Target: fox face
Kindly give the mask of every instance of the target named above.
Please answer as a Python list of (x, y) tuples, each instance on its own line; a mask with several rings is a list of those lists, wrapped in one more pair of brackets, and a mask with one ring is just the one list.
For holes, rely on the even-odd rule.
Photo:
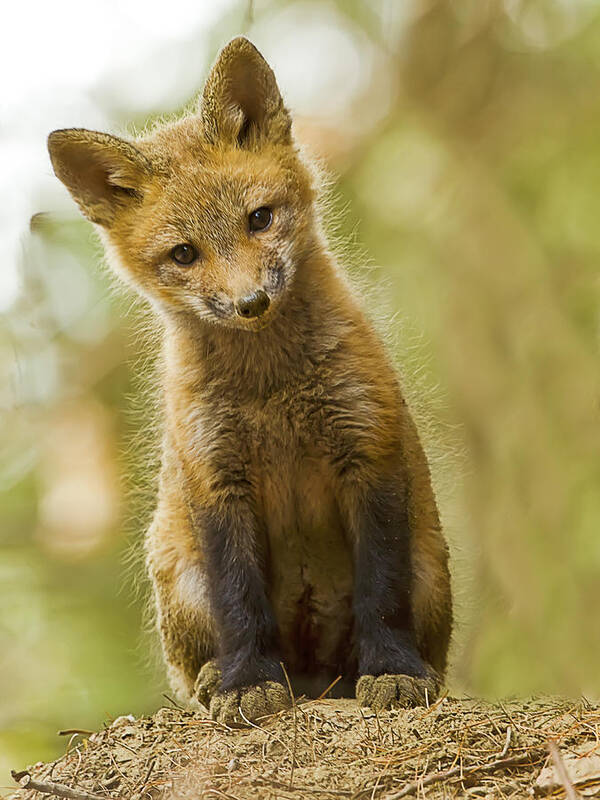
[(314, 180), (309, 168), (301, 159), (291, 137), (291, 121), (270, 68), (251, 43), (240, 36), (225, 47), (209, 75), (196, 113), (133, 142), (105, 134), (79, 129), (58, 130), (49, 135), (48, 146), (55, 173), (68, 188), (85, 216), (98, 226), (113, 269), (161, 312), (190, 314), (205, 322), (249, 330), (261, 329), (276, 314), (315, 243), (317, 235)]

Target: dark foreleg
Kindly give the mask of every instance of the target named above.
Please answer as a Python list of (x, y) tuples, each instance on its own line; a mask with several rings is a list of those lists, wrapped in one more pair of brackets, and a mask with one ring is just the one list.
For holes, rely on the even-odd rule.
[(282, 682), (283, 677), (278, 654), (276, 621), (267, 597), (256, 523), (253, 513), (244, 501), (235, 498), (217, 508), (196, 510), (193, 517), (201, 539), (206, 560), (210, 599), (216, 632), (218, 674), (212, 662), (200, 672), (197, 688), (198, 699), (209, 705), (212, 715), (222, 721), (232, 721), (237, 718), (239, 709), (250, 719), (279, 710), (290, 702)]
[(382, 479), (367, 488), (355, 487), (350, 513), (350, 526), (353, 534), (355, 567), (354, 598), (355, 633), (360, 677), (357, 684), (357, 697), (362, 704), (378, 707), (421, 704), (436, 695), (439, 683), (438, 676), (419, 651), (416, 637), (412, 598), (413, 585), (411, 529), (409, 524), (405, 491), (400, 480)]

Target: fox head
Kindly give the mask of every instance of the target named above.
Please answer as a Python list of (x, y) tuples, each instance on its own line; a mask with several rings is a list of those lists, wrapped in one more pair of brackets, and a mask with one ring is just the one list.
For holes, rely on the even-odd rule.
[(55, 174), (66, 185), (84, 215), (98, 226), (113, 269), (163, 313), (186, 313), (208, 322), (251, 330), (263, 327), (285, 299), (316, 239), (313, 178), (292, 141), (290, 115), (285, 108), (273, 72), (256, 48), (243, 36), (232, 40), (221, 52), (208, 77), (197, 112), (134, 141), (82, 129), (55, 130), (48, 138), (48, 147)]

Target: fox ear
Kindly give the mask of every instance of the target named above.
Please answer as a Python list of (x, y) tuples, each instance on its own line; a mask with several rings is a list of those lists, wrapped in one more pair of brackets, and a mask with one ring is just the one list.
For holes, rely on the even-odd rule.
[(109, 228), (122, 208), (141, 199), (144, 183), (151, 173), (150, 163), (133, 145), (119, 138), (107, 134), (81, 129), (65, 129), (52, 132), (48, 138), (48, 149), (55, 174), (64, 183), (86, 217), (93, 222)]
[(252, 148), (263, 142), (271, 142), (285, 144), (291, 142), (291, 118), (283, 103), (273, 71), (253, 44), (244, 37), (237, 37), (227, 44), (220, 53), (208, 77), (201, 100), (200, 113), (206, 138), (212, 142), (223, 141), (235, 143), (242, 147)]

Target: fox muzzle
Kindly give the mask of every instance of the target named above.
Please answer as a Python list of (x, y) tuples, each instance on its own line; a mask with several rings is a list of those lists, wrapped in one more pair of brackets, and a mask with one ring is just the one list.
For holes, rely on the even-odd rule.
[(270, 304), (270, 299), (267, 293), (263, 290), (258, 290), (238, 300), (235, 304), (237, 314), (242, 317), (248, 319), (260, 317), (268, 308)]

